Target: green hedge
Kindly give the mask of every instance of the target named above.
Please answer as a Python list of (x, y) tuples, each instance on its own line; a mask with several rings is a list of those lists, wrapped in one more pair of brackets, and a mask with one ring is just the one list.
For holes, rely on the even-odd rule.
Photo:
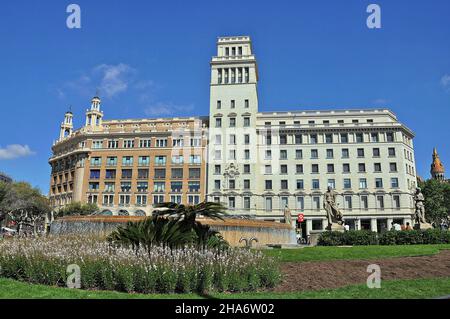
[(318, 241), (318, 245), (323, 246), (339, 246), (350, 245), (354, 246), (361, 245), (404, 245), (427, 244), (443, 244), (450, 243), (450, 231), (445, 231), (438, 229), (431, 229), (427, 230), (394, 231), (387, 231), (380, 234), (365, 230), (341, 232), (325, 232), (321, 234)]

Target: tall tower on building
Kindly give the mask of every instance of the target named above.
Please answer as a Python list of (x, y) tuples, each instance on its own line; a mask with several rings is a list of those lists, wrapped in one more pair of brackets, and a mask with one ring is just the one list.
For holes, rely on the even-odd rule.
[(208, 165), (208, 199), (225, 203), (231, 210), (235, 209), (241, 213), (245, 210), (250, 213), (250, 209), (255, 205), (245, 193), (250, 193), (250, 188), (255, 186), (257, 157), (256, 138), (256, 120), (258, 109), (258, 100), (257, 89), (258, 75), (256, 59), (253, 53), (251, 40), (249, 36), (237, 36), (235, 37), (219, 37), (217, 41), (217, 56), (212, 57), (211, 64), (210, 106), (209, 156)]
[(86, 111), (86, 122), (85, 126), (90, 128), (94, 130), (102, 126), (102, 122), (103, 114), (100, 109), (101, 103), (101, 99), (97, 96), (96, 96), (92, 98), (91, 103), (91, 108)]
[(71, 135), (73, 131), (73, 114), (71, 111), (67, 111), (65, 114), (64, 120), (61, 124), (60, 129), (60, 133), (59, 140), (63, 140), (66, 137)]
[(438, 154), (436, 148), (434, 148), (432, 157), (433, 161), (431, 165), (431, 171), (432, 178), (437, 180), (444, 181), (445, 179), (445, 169), (443, 164), (440, 159)]

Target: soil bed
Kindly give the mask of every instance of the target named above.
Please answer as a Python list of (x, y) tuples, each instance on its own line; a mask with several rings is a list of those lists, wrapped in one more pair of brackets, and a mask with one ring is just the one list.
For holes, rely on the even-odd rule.
[(350, 260), (311, 262), (285, 262), (281, 264), (281, 270), (283, 274), (283, 281), (272, 291), (279, 292), (289, 292), (337, 288), (355, 284), (365, 283), (369, 275), (367, 271), (367, 266), (371, 264), (376, 264), (380, 266), (381, 270), (381, 286), (384, 280), (414, 279), (425, 278), (450, 277), (450, 250), (443, 250), (438, 254), (430, 256), (402, 257), (394, 258), (363, 260)]

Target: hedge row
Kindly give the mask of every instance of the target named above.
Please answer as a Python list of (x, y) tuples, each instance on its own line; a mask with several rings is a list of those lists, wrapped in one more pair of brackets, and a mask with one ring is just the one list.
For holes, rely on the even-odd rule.
[(321, 234), (318, 241), (318, 245), (323, 246), (341, 246), (350, 245), (354, 246), (361, 245), (403, 245), (426, 244), (450, 244), (450, 231), (445, 231), (437, 229), (430, 229), (428, 230), (393, 231), (388, 231), (378, 234), (375, 232), (365, 230), (341, 232), (325, 232)]

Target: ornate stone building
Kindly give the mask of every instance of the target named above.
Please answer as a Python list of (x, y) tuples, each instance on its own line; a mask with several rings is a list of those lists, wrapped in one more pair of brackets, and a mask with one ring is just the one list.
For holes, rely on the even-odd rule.
[[(80, 129), (73, 132), (72, 113), (68, 112), (61, 126), (60, 138), (53, 147), (50, 201), (56, 209), (72, 201), (95, 202), (107, 213), (150, 214), (153, 204), (162, 201), (193, 203), (205, 200), (221, 202), (228, 206), (230, 213), (265, 220), (283, 221), (286, 209), (290, 210), (294, 221), (299, 213), (304, 214), (305, 222), (301, 224), (305, 234), (326, 227), (323, 195), (329, 185), (338, 193), (338, 204), (344, 215), (345, 222), (353, 229), (384, 230), (393, 222), (404, 223), (411, 221), (413, 206), (411, 194), (416, 185), (416, 174), (412, 131), (398, 120), (395, 114), (387, 109), (366, 109), (259, 112), (258, 89), (259, 77), (257, 63), (250, 36), (217, 38), (217, 54), (211, 59), (210, 110), (209, 117), (104, 121), (99, 98), (95, 97), (90, 108), (86, 113), (86, 124)], [(195, 155), (186, 155), (181, 159), (172, 152), (183, 150), (184, 145)], [(177, 130), (183, 131), (185, 137), (180, 139)]]
[(83, 127), (74, 131), (72, 122), (73, 116), (71, 112), (67, 112), (60, 128), (60, 137), (52, 147), (53, 155), (49, 161), (52, 168), (49, 199), (52, 206), (56, 210), (72, 202), (80, 202), (97, 203), (103, 214), (126, 215), (150, 215), (152, 210), (152, 204), (161, 202), (198, 203), (204, 200), (206, 192), (206, 162), (204, 158), (207, 139), (205, 133), (208, 118), (184, 118), (124, 120), (103, 120), (103, 113), (100, 109), (101, 101), (99, 97), (94, 97), (91, 102), (91, 108), (86, 111), (86, 121)]

